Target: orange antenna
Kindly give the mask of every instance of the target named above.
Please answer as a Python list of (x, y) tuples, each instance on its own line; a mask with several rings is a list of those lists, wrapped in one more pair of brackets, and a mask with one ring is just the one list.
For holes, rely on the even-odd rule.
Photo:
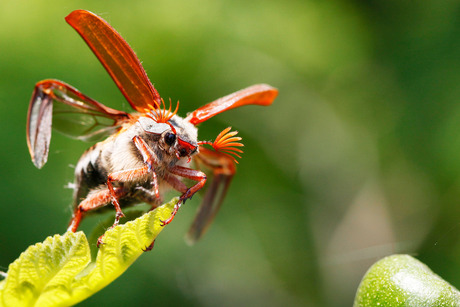
[(166, 123), (177, 113), (179, 105), (179, 102), (178, 102), (174, 111), (172, 113), (171, 108), (171, 98), (170, 100), (169, 107), (167, 110), (163, 99), (161, 99), (162, 104), (162, 108), (161, 109), (159, 105), (158, 108), (152, 108), (150, 113), (147, 115), (150, 117), (158, 123)]
[(239, 142), (243, 138), (234, 135), (238, 135), (238, 131), (234, 131), (228, 132), (232, 129), (229, 127), (220, 132), (213, 143), (205, 141), (199, 142), (198, 141), (198, 145), (206, 144), (210, 145), (218, 152), (224, 153), (232, 158), (234, 162), (238, 164), (238, 162), (234, 156), (241, 158), (241, 156), (237, 153), (243, 153), (243, 151), (236, 147), (243, 147), (244, 145)]

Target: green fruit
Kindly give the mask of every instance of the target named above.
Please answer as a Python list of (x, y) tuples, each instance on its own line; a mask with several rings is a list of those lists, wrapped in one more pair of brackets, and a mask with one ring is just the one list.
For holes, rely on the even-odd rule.
[(354, 305), (356, 307), (369, 306), (460, 306), (460, 292), (454, 287), (434, 273), (424, 264), (416, 259), (408, 255), (394, 255), (385, 258), (374, 264), (368, 271), (361, 282), (356, 295)]

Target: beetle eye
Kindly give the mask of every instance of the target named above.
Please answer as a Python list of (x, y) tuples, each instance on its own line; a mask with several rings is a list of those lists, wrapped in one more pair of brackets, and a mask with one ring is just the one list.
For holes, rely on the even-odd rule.
[(176, 135), (173, 133), (170, 132), (168, 133), (164, 136), (165, 143), (169, 145), (170, 147), (176, 140)]

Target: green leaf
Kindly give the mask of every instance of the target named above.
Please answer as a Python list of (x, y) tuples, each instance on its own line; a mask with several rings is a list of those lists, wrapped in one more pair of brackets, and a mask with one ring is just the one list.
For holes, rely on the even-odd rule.
[(160, 225), (160, 220), (166, 220), (171, 214), (178, 199), (174, 200), (155, 209), (128, 223), (109, 229), (105, 234), (95, 261), (91, 262), (90, 248), (86, 237), (83, 232), (72, 233), (68, 232), (63, 235), (56, 235), (48, 238), (42, 243), (38, 243), (30, 247), (15, 261), (9, 266), (7, 278), (0, 283), (0, 306), (67, 306), (75, 304), (89, 297), (109, 284), (124, 272), (143, 252), (153, 241), (164, 227)]
[(430, 270), (426, 265), (414, 258), (408, 255), (394, 255), (385, 258), (374, 264), (368, 271), (363, 278), (356, 294), (354, 305), (355, 307), (374, 306), (460, 306), (460, 292), (444, 280)]

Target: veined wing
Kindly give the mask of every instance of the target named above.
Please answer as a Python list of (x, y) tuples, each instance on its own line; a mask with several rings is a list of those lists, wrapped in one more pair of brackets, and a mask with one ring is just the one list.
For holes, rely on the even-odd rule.
[(109, 25), (105, 20), (91, 12), (83, 10), (75, 10), (66, 17), (66, 21), (76, 30), (88, 45), (112, 78), (133, 109), (139, 112), (145, 112), (146, 109), (158, 108), (161, 101), (160, 95), (153, 86), (148, 77), (137, 56), (129, 45), (114, 28)]
[(109, 135), (119, 129), (124, 122), (128, 121), (132, 117), (128, 113), (107, 107), (83, 94), (69, 85), (57, 80), (44, 80), (36, 84), (29, 107), (27, 122), (27, 142), (30, 154), (35, 165), (40, 168), (46, 163), (49, 150), (49, 146), (51, 137), (51, 127), (71, 137), (83, 140), (93, 141)]

